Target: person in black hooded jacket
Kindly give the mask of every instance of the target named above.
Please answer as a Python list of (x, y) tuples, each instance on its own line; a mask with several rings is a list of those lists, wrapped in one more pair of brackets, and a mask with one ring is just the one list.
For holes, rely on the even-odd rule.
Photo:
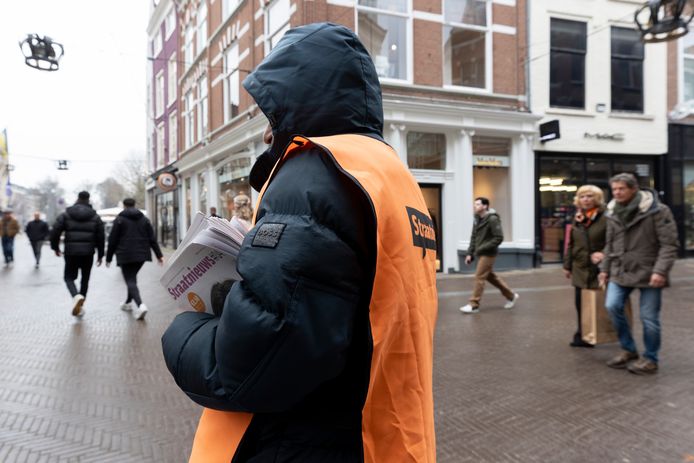
[[(77, 202), (58, 216), (51, 232), (50, 239), (51, 247), (59, 258), (63, 253), (65, 259), (64, 280), (73, 299), (72, 316), (84, 316), (83, 305), (86, 297), (95, 250), (98, 254), (97, 266), (101, 265), (104, 254), (105, 242), (104, 224), (99, 216), (89, 203), (90, 194), (86, 191), (80, 191)], [(65, 231), (65, 239), (64, 250), (61, 254), (60, 245), (60, 236)], [(74, 282), (78, 275), (81, 271), (80, 291), (78, 291)]]
[(162, 337), (165, 361), (179, 387), (196, 403), (215, 410), (254, 412), (253, 418), (233, 458), (232, 462), (363, 462), (362, 411), (368, 394), (373, 343), (369, 321), (369, 306), (376, 268), (376, 216), (369, 198), (357, 181), (320, 148), (304, 148), (299, 155), (286, 157), (269, 182), (271, 172), (295, 134), (314, 137), (356, 133), (382, 142), (383, 112), (379, 80), (369, 54), (353, 32), (342, 26), (324, 23), (290, 29), (262, 63), (242, 83), (270, 122), (263, 139), (271, 146), (256, 161), (250, 175), (251, 186), (259, 192), (268, 181), (256, 214), (255, 226), (246, 237), (239, 254), (237, 268), (243, 280), (232, 285), (220, 316), (189, 311), (178, 315)]
[[(135, 207), (136, 201), (131, 198), (125, 198), (123, 202), (124, 210), (120, 212), (114, 221), (112, 229), (108, 239), (108, 248), (106, 256), (106, 266), (109, 267), (115, 253), (117, 260), (117, 264), (121, 269), (127, 288), (127, 295), (126, 300), (120, 307), (123, 311), (132, 312), (135, 319), (143, 320), (148, 310), (147, 306), (142, 301), (137, 284), (137, 274), (146, 261), (152, 261), (150, 248), (154, 251), (159, 264), (163, 265), (163, 254), (156, 240), (151, 222), (140, 210)], [(132, 307), (131, 302), (135, 302), (135, 308)]]

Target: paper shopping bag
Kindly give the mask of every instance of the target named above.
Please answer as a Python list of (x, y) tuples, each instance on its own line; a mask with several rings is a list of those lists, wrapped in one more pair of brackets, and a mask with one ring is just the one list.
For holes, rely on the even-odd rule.
[[(614, 342), (618, 340), (618, 335), (612, 324), (611, 320), (605, 306), (605, 299), (606, 291), (603, 289), (581, 289), (581, 322), (582, 336), (584, 341), (593, 345)], [(625, 316), (630, 326), (632, 325), (632, 310), (630, 300), (628, 297), (625, 303)]]

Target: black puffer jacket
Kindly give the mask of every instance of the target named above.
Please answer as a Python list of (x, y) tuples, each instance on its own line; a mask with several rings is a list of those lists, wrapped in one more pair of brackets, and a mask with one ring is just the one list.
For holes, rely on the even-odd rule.
[(84, 256), (93, 255), (96, 249), (98, 255), (98, 259), (102, 259), (104, 255), (105, 241), (104, 225), (101, 219), (94, 209), (87, 203), (78, 202), (67, 208), (65, 212), (59, 215), (52, 229), (50, 237), (51, 247), (55, 251), (59, 250), (60, 235), (65, 231), (65, 246), (63, 251), (66, 256)]
[[(178, 385), (193, 401), (210, 408), (256, 412), (233, 462), (362, 462), (361, 413), (368, 390), (372, 344), (368, 311), (375, 268), (376, 246), (376, 224), (371, 202), (359, 185), (336, 165), (332, 157), (317, 149), (304, 150), (286, 160), (272, 178), (257, 211), (257, 223), (244, 240), (237, 267), (244, 280), (233, 285), (220, 318), (190, 311), (177, 316), (162, 338), (165, 361)], [(272, 166), (294, 133), (310, 136), (356, 133), (381, 139), (383, 120), (379, 80), (368, 53), (352, 32), (340, 25), (316, 24), (289, 30), (274, 50), (243, 83), (272, 123), (274, 143), (262, 158)], [(254, 182), (264, 183), (269, 172), (261, 164), (254, 166)]]
[(122, 210), (114, 221), (112, 229), (108, 239), (108, 249), (105, 262), (110, 263), (115, 252), (118, 265), (151, 261), (151, 253), (150, 249), (154, 251), (157, 258), (164, 257), (156, 240), (151, 222), (140, 210), (133, 207)]
[(40, 220), (33, 220), (27, 223), (25, 230), (26, 234), (30, 241), (42, 241), (49, 237), (49, 227), (47, 223), (39, 219)]

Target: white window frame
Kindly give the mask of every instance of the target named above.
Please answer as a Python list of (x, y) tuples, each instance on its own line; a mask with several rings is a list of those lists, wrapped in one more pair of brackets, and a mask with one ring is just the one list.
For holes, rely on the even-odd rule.
[[(240, 106), (240, 85), (239, 70), (240, 66), (239, 51), (239, 45), (237, 40), (236, 42), (232, 43), (224, 53), (224, 75), (223, 79), (224, 85), (224, 122), (227, 123), (236, 116), (231, 113), (231, 96), (235, 90), (235, 95), (238, 100), (238, 106)], [(235, 57), (235, 62), (230, 62), (230, 57)], [(231, 88), (233, 84), (235, 88)]]
[(194, 106), (193, 93), (191, 88), (186, 94), (184, 100), (184, 111), (183, 115), (184, 127), (184, 144), (185, 150), (193, 146), (195, 133), (194, 126), (194, 118), (193, 120)]
[(196, 48), (196, 52), (195, 57), (199, 54), (206, 48), (207, 42), (207, 26), (208, 10), (206, 0), (202, 0), (200, 3), (197, 11), (195, 33)]
[(189, 23), (185, 28), (184, 37), (184, 68), (187, 69), (192, 65), (195, 57), (195, 38), (196, 34), (192, 24)]
[[(689, 34), (677, 42), (678, 46), (679, 57), (678, 64), (679, 68), (678, 77), (678, 103), (685, 103), (685, 89), (686, 85), (685, 72), (685, 61), (689, 59), (694, 61), (694, 53), (688, 54), (685, 50), (685, 43)], [(693, 43), (694, 46), (694, 40)]]
[(177, 114), (178, 113), (174, 112), (169, 115), (168, 131), (169, 157), (169, 163), (170, 163), (178, 159), (177, 126)]
[(407, 62), (405, 67), (406, 71), (406, 75), (404, 79), (397, 78), (383, 77), (379, 76), (380, 82), (389, 83), (406, 83), (413, 84), (413, 69), (414, 65), (413, 62), (414, 58), (413, 47), (413, 7), (412, 0), (406, 0), (407, 12), (399, 12), (361, 5), (359, 4), (359, 0), (355, 0), (354, 19), (356, 34), (359, 35), (358, 27), (359, 21), (359, 12), (370, 13), (381, 15), (394, 16), (406, 18), (406, 48), (407, 46), (406, 56)]
[(158, 169), (164, 166), (164, 162), (165, 134), (165, 126), (164, 122), (159, 123), (156, 128), (157, 140), (156, 155), (157, 159), (156, 168)]
[[(273, 47), (272, 42), (275, 37), (281, 38), (290, 27), (290, 22), (293, 11), (292, 5), (290, 0), (273, 0), (268, 2), (264, 10), (264, 32), (265, 42), (264, 46), (266, 57)], [(270, 21), (272, 8), (281, 2), (286, 2), (288, 5), (288, 9), (289, 13), (285, 21), (281, 22), (279, 26), (272, 31), (270, 29)]]
[(166, 16), (165, 21), (165, 37), (167, 41), (171, 36), (175, 30), (176, 26), (176, 8), (172, 7)]
[(237, 9), (241, 2), (241, 0), (222, 0), (222, 21), (224, 21), (232, 15)]
[(209, 132), (208, 101), (208, 90), (207, 86), (208, 82), (207, 75), (202, 75), (197, 83), (197, 91), (198, 97), (196, 102), (197, 112), (197, 139), (198, 141), (205, 138)]
[(177, 100), (177, 54), (175, 50), (169, 58), (168, 63), (168, 84), (167, 107), (169, 106)]
[(162, 68), (157, 74), (155, 80), (156, 91), (155, 102), (155, 117), (160, 117), (163, 113), (166, 106), (165, 101), (165, 89), (164, 72)]
[(447, 21), (445, 17), (445, 2), (457, 0), (443, 0), (442, 11), (442, 34), (443, 34), (446, 27), (453, 27), (457, 29), (472, 30), (480, 32), (485, 32), (485, 87), (482, 88), (457, 85), (445, 83), (446, 68), (445, 55), (445, 39), (442, 35), (442, 59), (444, 81), (443, 88), (450, 90), (463, 90), (466, 92), (487, 93), (491, 93), (493, 88), (493, 0), (486, 0), (486, 26), (481, 26)]

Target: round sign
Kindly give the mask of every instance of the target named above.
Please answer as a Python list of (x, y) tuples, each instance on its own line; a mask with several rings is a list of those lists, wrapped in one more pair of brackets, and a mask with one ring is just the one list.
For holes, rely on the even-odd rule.
[(166, 192), (171, 191), (175, 189), (177, 185), (177, 180), (175, 175), (170, 173), (163, 173), (158, 176), (157, 180), (157, 184), (160, 189)]

